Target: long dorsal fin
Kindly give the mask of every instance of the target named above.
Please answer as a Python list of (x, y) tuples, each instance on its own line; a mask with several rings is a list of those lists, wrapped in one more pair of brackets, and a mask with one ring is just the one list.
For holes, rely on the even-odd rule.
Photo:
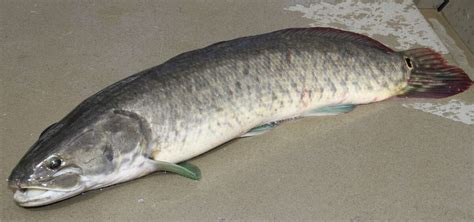
[(382, 43), (376, 40), (364, 35), (348, 31), (341, 30), (333, 28), (325, 27), (313, 27), (309, 28), (290, 28), (273, 32), (274, 33), (279, 33), (279, 32), (283, 35), (306, 35), (310, 36), (311, 35), (330, 39), (335, 40), (344, 41), (348, 41), (361, 44), (380, 49), (384, 51), (390, 52), (394, 52), (392, 49), (386, 46)]
[(249, 48), (256, 47), (256, 45), (262, 45), (262, 42), (273, 41), (277, 39), (300, 38), (309, 38), (313, 37), (326, 38), (329, 40), (351, 42), (375, 48), (387, 52), (394, 52), (394, 51), (380, 42), (362, 34), (326, 27), (309, 27), (307, 28), (290, 28), (257, 35), (242, 37), (230, 40), (215, 43), (203, 48), (183, 53), (176, 56), (167, 61), (165, 64), (175, 64), (172, 62), (182, 62), (188, 59), (194, 59), (194, 56), (203, 55), (209, 56), (210, 52), (222, 52), (226, 50), (216, 50), (221, 48), (234, 49)]

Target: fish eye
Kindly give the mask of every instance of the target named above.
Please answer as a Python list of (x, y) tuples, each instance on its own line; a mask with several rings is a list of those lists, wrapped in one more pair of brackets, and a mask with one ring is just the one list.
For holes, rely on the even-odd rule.
[(411, 60), (412, 59), (410, 59), (407, 57), (405, 57), (405, 60), (406, 64), (409, 69), (413, 69), (413, 64)]
[(59, 157), (55, 156), (51, 157), (47, 160), (47, 166), (48, 168), (53, 170), (57, 169), (61, 166), (62, 162), (62, 161)]

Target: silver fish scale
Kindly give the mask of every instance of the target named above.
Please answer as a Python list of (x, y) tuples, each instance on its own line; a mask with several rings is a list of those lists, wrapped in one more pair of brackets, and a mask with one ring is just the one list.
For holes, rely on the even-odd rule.
[(353, 103), (366, 103), (375, 99), (379, 92), (395, 91), (405, 79), (406, 73), (403, 57), (398, 53), (375, 46), (371, 43), (335, 35), (330, 38), (313, 31), (283, 31), (238, 39), (215, 44), (205, 48), (181, 54), (160, 65), (145, 72), (122, 89), (122, 93), (115, 97), (124, 109), (134, 112), (148, 120), (152, 128), (154, 147), (157, 159), (176, 162), (191, 158), (244, 133), (250, 129), (261, 124), (297, 116), (310, 109), (342, 102)]

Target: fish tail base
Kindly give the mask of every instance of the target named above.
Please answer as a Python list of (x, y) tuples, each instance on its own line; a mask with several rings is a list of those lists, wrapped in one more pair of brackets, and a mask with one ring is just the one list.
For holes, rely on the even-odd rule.
[(429, 48), (419, 48), (400, 52), (404, 55), (408, 67), (412, 69), (408, 81), (408, 85), (399, 97), (430, 98), (442, 98), (452, 96), (467, 90), (474, 82), (469, 77), (462, 69), (455, 66), (449, 65), (442, 55)]

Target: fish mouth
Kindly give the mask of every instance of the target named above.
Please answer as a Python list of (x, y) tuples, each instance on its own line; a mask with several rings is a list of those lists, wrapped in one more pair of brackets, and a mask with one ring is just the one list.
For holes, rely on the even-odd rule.
[(67, 191), (62, 190), (58, 190), (39, 188), (34, 187), (30, 188), (26, 188), (16, 189), (14, 192), (13, 200), (20, 206), (25, 207), (36, 207), (46, 205), (53, 203), (72, 197), (81, 193), (85, 190), (83, 186), (78, 186), (76, 189)]
[(19, 206), (26, 207), (34, 207), (46, 205), (60, 201), (77, 195), (85, 191), (85, 186), (82, 180), (81, 171), (78, 167), (69, 167), (56, 173), (48, 180), (39, 181), (37, 180), (29, 180), (20, 183), (15, 180), (10, 180), (9, 183), (10, 188), (14, 192), (13, 199)]

